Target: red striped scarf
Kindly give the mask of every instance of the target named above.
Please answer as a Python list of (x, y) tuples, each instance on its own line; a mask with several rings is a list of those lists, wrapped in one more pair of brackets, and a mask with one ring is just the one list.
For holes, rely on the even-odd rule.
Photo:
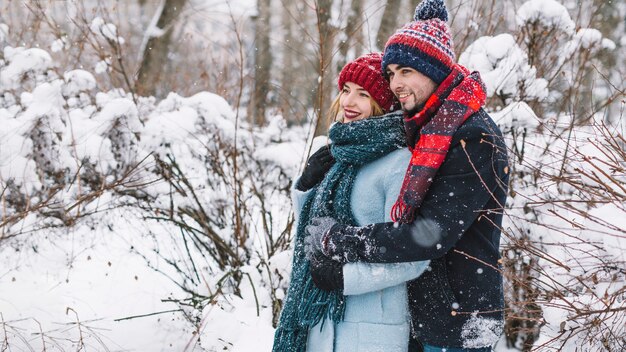
[(458, 64), (453, 67), (451, 72), (427, 101), (423, 109), (415, 115), (404, 119), (407, 139), (407, 144), (412, 152), (412, 157), (409, 164), (398, 199), (391, 210), (391, 217), (394, 222), (409, 223), (413, 221), (420, 206), (439, 168), (443, 162), (450, 147), (452, 137), (456, 131), (467, 119), (484, 105), (486, 100), (486, 90), (478, 72), (470, 72), (464, 67)]

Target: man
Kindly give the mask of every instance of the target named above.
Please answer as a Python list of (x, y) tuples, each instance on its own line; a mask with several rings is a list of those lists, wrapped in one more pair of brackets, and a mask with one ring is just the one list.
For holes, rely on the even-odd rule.
[[(318, 218), (307, 228), (309, 249), (314, 256), (322, 254), (341, 263), (361, 261), (376, 263), (386, 263), (431, 260), (430, 269), (408, 285), (408, 296), (411, 313), (413, 334), (426, 352), (489, 351), (502, 333), (504, 308), (499, 248), (502, 213), (506, 199), (508, 176), (506, 148), (498, 128), (482, 107), (485, 101), (485, 89), (477, 73), (471, 73), (455, 63), (445, 5), (442, 0), (425, 0), (416, 8), (415, 19), (392, 35), (385, 46), (382, 68), (405, 114), (406, 137), (412, 156), (399, 197), (392, 211), (393, 223), (381, 223), (360, 227), (346, 226), (328, 218)], [(311, 269), (315, 283), (326, 288), (341, 288), (341, 265), (321, 265)]]

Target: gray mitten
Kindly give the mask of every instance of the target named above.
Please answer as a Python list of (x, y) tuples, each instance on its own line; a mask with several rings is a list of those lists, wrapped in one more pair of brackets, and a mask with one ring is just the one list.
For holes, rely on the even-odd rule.
[(307, 259), (311, 260), (315, 256), (319, 254), (324, 254), (322, 250), (322, 239), (325, 233), (327, 233), (331, 228), (331, 227), (337, 223), (333, 218), (329, 217), (319, 217), (311, 220), (311, 223), (305, 227), (305, 232), (307, 235), (304, 240), (304, 249)]

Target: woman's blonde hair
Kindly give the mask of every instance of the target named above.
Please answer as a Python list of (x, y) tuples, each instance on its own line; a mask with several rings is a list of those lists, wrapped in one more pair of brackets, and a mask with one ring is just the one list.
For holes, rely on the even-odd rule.
[[(340, 99), (342, 92), (340, 91), (333, 101), (328, 111), (327, 117), (329, 121), (329, 125), (336, 121), (343, 122), (343, 114), (340, 115), (341, 112)], [(384, 111), (376, 101), (370, 96), (369, 98), (372, 110), (371, 116), (379, 116), (384, 114)]]

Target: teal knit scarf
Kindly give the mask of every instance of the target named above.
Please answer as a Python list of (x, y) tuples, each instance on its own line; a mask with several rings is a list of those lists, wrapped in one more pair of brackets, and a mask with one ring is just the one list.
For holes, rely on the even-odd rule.
[(319, 186), (313, 189), (303, 205), (296, 232), (290, 284), (274, 339), (273, 352), (305, 352), (308, 330), (327, 317), (336, 322), (343, 320), (345, 301), (342, 291), (327, 292), (319, 289), (313, 284), (304, 250), (305, 228), (313, 218), (327, 216), (332, 217), (342, 224), (357, 225), (350, 206), (350, 197), (355, 178), (360, 167), (406, 145), (405, 135), (401, 111), (385, 115), (344, 124), (338, 123), (332, 126), (329, 132), (329, 137), (332, 142), (331, 151), (336, 161)]

